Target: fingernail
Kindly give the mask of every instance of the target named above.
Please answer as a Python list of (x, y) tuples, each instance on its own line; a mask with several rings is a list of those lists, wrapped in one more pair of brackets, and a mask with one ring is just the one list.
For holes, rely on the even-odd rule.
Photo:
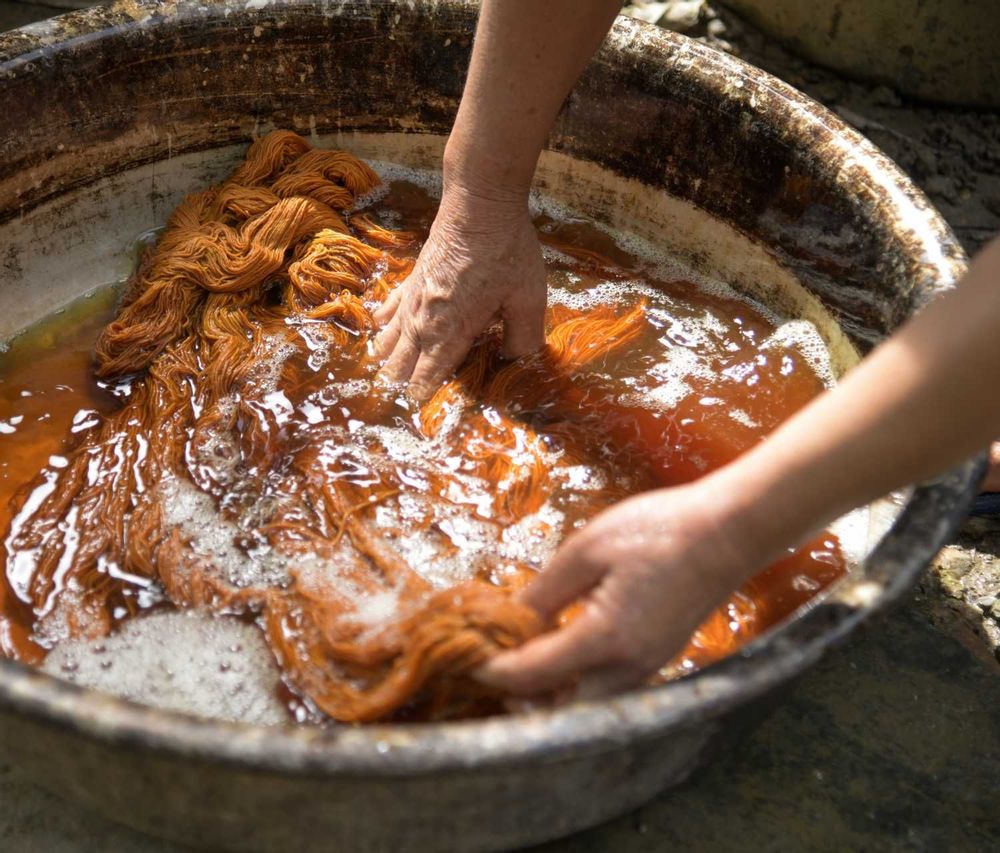
[(408, 386), (407, 394), (415, 403), (420, 404), (426, 401), (430, 395), (428, 387), (423, 385), (411, 385)]

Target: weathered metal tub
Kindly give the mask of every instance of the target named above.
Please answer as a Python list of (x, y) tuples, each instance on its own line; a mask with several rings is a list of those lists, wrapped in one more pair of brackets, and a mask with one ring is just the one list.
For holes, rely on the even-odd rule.
[[(270, 729), (219, 723), (132, 705), (0, 660), (0, 748), (42, 785), (139, 828), (196, 845), (253, 850), (498, 850), (565, 834), (621, 813), (683, 778), (766, 697), (775, 693), (876, 610), (898, 598), (953, 531), (975, 489), (980, 463), (972, 461), (912, 493), (898, 518), (856, 572), (821, 602), (746, 651), (694, 677), (603, 702), (471, 723), (330, 729)], [(128, 243), (139, 233), (161, 223), (182, 194), (219, 177), (236, 161), (252, 134), (274, 127), (288, 127), (366, 156), (421, 167), (435, 166), (461, 91), (476, 11), (462, 2), (129, 3), (78, 13), (0, 37), (0, 339), (123, 270)], [(539, 189), (597, 221), (652, 239), (695, 266), (819, 326), (840, 370), (962, 273), (964, 258), (951, 233), (919, 192), (879, 152), (822, 108), (766, 74), (681, 37), (621, 20), (565, 106), (539, 170)]]

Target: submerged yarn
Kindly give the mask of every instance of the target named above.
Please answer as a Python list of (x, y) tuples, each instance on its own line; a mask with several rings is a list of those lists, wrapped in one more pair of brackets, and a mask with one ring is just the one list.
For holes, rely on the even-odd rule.
[[(20, 495), (8, 539), (7, 579), (41, 622), (57, 622), (66, 636), (98, 637), (157, 600), (256, 619), (281, 666), (285, 681), (308, 705), (339, 721), (362, 722), (389, 718), (418, 702), (432, 718), (471, 713), (493, 700), (468, 675), (493, 654), (526, 641), (545, 627), (514, 595), (536, 569), (521, 556), (501, 556), (496, 546), (503, 531), (519, 524), (547, 525), (535, 517), (557, 487), (561, 470), (592, 458), (592, 438), (575, 416), (589, 404), (582, 370), (639, 337), (645, 329), (644, 306), (576, 312), (558, 305), (549, 312), (545, 350), (515, 363), (503, 363), (495, 336), (478, 343), (456, 376), (409, 420), (414, 438), (435, 449), (435, 465), (409, 462), (374, 429), (386, 407), (403, 406), (388, 390), (339, 406), (324, 383), (336, 367), (369, 384), (377, 368), (365, 349), (375, 325), (371, 314), (412, 269), (413, 260), (393, 253), (411, 244), (414, 236), (382, 228), (372, 216), (350, 210), (380, 179), (365, 163), (342, 151), (316, 150), (294, 133), (277, 131), (252, 143), (244, 163), (221, 186), (186, 197), (128, 284), (119, 309), (96, 343), (94, 372), (120, 395), (123, 405), (88, 431), (59, 465), (51, 465)], [(451, 547), (441, 530), (469, 507), (468, 483), (488, 483), (493, 497), (476, 519), (491, 532), (473, 578), (442, 589), (403, 556), (400, 539), (376, 513), (407, 515), (409, 525)], [(627, 494), (627, 488), (613, 478), (577, 496), (587, 516)], [(289, 419), (290, 399), (310, 402), (323, 416), (307, 427)]]

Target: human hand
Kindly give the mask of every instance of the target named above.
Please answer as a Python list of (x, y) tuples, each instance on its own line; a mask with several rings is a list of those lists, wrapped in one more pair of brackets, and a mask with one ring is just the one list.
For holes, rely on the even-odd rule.
[(546, 301), (545, 271), (539, 242), (529, 214), (526, 196), (507, 199), (477, 195), (464, 189), (446, 189), (439, 211), (412, 273), (390, 296), (374, 317), (384, 327), (375, 340), (375, 356), (385, 360), (380, 374), (387, 381), (409, 383), (410, 394), (418, 401), (426, 400), (467, 354), (477, 336), (497, 320), (504, 324), (503, 354), (512, 359), (539, 349), (544, 343), (544, 316)]
[(530, 696), (575, 688), (576, 698), (596, 698), (642, 684), (684, 646), (699, 624), (771, 555), (761, 543), (743, 542), (719, 511), (713, 490), (696, 483), (683, 487), (658, 490), (633, 497), (605, 511), (567, 539), (549, 565), (525, 591), (522, 598), (550, 621), (575, 600), (582, 599), (582, 610), (567, 626), (540, 636), (520, 648), (498, 655), (478, 671), (477, 678), (514, 695)]
[(989, 453), (988, 468), (981, 487), (981, 491), (994, 493), (1000, 491), (1000, 441), (993, 441), (990, 446)]

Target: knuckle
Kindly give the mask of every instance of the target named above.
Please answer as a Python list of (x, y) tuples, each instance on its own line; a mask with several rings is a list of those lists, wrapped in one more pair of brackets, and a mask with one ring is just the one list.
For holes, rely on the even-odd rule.
[(609, 639), (609, 650), (613, 662), (621, 665), (637, 663), (643, 656), (643, 648), (641, 642), (637, 636), (626, 628), (622, 627), (615, 631)]
[(624, 649), (623, 632), (622, 627), (613, 620), (609, 618), (601, 611), (597, 611), (594, 615), (592, 628), (591, 639), (603, 659), (616, 662), (621, 658)]
[(422, 310), (423, 298), (423, 293), (420, 288), (414, 287), (407, 289), (400, 298), (400, 308), (406, 315), (416, 315)]
[(425, 293), (421, 296), (419, 309), (414, 326), (417, 339), (422, 343), (430, 344), (439, 342), (454, 331), (456, 325), (454, 307), (451, 298), (438, 292)]
[(598, 629), (598, 636), (603, 656), (608, 663), (619, 665), (633, 665), (645, 658), (645, 649), (641, 636), (621, 620), (609, 621)]
[(421, 336), (419, 325), (413, 318), (404, 318), (400, 324), (398, 344), (407, 347), (419, 348)]
[(510, 687), (514, 693), (526, 696), (537, 694), (543, 692), (548, 686), (544, 677), (538, 673), (530, 670), (526, 670), (511, 676), (510, 683)]
[(421, 320), (420, 329), (421, 340), (435, 344), (441, 341), (454, 330), (454, 324), (449, 316), (442, 312), (434, 311), (425, 313)]
[(435, 281), (425, 281), (418, 290), (422, 311), (429, 313), (439, 313), (449, 310), (455, 300), (455, 293), (453, 289), (442, 285)]

